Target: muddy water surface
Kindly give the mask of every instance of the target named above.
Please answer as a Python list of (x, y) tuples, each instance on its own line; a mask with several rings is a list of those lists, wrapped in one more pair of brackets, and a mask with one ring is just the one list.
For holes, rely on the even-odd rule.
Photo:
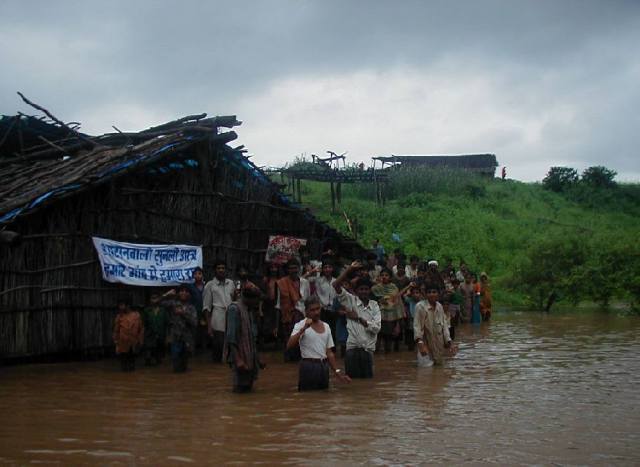
[(330, 392), (307, 394), (296, 393), (297, 366), (283, 363), (277, 353), (264, 354), (269, 367), (261, 375), (254, 394), (236, 395), (230, 392), (230, 372), (225, 366), (209, 364), (204, 356), (196, 358), (189, 373), (174, 376), (168, 367), (140, 368), (133, 373), (119, 373), (116, 360), (0, 368), (0, 464), (196, 465), (225, 463), (390, 464), (479, 464), (640, 465), (640, 319), (599, 314), (551, 315), (532, 313), (501, 313), (488, 325), (459, 329), (460, 353), (443, 368), (416, 368), (413, 355), (406, 351), (388, 355), (376, 355), (376, 379), (344, 385), (334, 383)]

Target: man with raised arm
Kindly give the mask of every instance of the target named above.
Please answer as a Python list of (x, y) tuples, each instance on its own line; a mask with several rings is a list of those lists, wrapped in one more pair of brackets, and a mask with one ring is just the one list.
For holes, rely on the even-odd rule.
[(373, 354), (375, 350), (377, 337), (381, 327), (381, 314), (377, 302), (369, 299), (372, 283), (368, 277), (361, 277), (356, 280), (352, 292), (347, 291), (348, 278), (363, 265), (355, 261), (335, 280), (334, 285), (339, 301), (346, 309), (348, 337), (346, 345), (345, 370), (348, 376), (352, 378), (373, 378)]

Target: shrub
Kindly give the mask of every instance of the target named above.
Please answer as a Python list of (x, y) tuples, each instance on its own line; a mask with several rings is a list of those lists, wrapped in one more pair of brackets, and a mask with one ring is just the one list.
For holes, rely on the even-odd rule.
[(614, 180), (617, 174), (617, 172), (602, 166), (593, 166), (584, 170), (581, 182), (586, 185), (596, 188), (611, 188), (616, 186), (616, 182)]
[(543, 180), (543, 186), (551, 191), (560, 192), (566, 191), (569, 188), (577, 183), (579, 179), (578, 177), (578, 173), (575, 169), (567, 167), (551, 167), (545, 178)]

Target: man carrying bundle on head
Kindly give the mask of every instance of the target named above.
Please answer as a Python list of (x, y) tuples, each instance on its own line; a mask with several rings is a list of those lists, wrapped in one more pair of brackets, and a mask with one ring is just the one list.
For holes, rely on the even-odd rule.
[(349, 382), (350, 378), (341, 373), (341, 370), (337, 367), (333, 350), (334, 344), (329, 325), (321, 320), (321, 305), (318, 296), (311, 296), (305, 300), (305, 307), (306, 319), (296, 322), (286, 348), (290, 349), (299, 346), (302, 358), (300, 364), (298, 390), (303, 391), (309, 390), (328, 389), (329, 383), (329, 370), (330, 368), (340, 381)]
[(375, 352), (377, 337), (381, 327), (381, 315), (377, 302), (369, 299), (372, 285), (370, 278), (365, 276), (357, 278), (353, 286), (354, 295), (347, 291), (343, 285), (352, 274), (362, 268), (361, 264), (355, 260), (348, 268), (344, 270), (334, 283), (339, 301), (346, 309), (348, 337), (346, 345), (345, 368), (347, 375), (352, 378), (373, 378), (373, 353)]

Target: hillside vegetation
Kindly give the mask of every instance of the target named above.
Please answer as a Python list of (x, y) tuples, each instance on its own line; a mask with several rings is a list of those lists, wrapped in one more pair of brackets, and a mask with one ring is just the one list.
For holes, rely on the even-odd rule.
[[(640, 230), (640, 184), (625, 184), (597, 187), (576, 183), (559, 192), (540, 185), (509, 180), (487, 179), (469, 173), (429, 169), (393, 171), (387, 191), (388, 199), (384, 207), (376, 206), (374, 185), (342, 185), (343, 202), (332, 214), (329, 184), (304, 181), (302, 187), (303, 202), (321, 219), (348, 234), (345, 216), (357, 223), (358, 239), (366, 246), (379, 238), (388, 253), (398, 247), (407, 255), (415, 254), (423, 258), (452, 259), (455, 265), (463, 259), (476, 271), (487, 271), (492, 279), (496, 301), (503, 304), (542, 307), (550, 300), (574, 305), (586, 301), (608, 306), (612, 301), (621, 301), (637, 306), (640, 298), (640, 250), (637, 243)], [(397, 234), (402, 241), (394, 241), (392, 235)]]

